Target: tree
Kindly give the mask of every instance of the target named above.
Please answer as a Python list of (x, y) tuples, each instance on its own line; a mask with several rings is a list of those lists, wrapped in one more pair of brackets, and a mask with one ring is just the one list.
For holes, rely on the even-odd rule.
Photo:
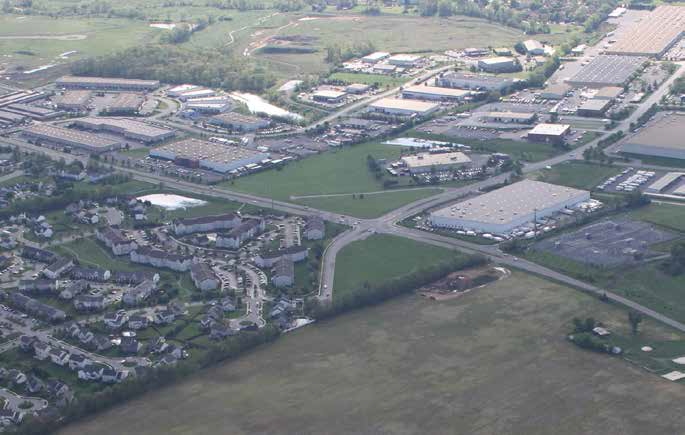
[(628, 313), (628, 320), (630, 324), (633, 335), (636, 335), (638, 332), (639, 325), (642, 321), (642, 314), (636, 311), (632, 310)]

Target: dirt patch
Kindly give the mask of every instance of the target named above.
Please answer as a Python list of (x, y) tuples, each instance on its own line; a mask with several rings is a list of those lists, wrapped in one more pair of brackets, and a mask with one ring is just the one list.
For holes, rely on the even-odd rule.
[(491, 283), (510, 276), (510, 271), (500, 267), (480, 267), (456, 272), (450, 274), (446, 277), (434, 283), (419, 289), (419, 294), (424, 297), (434, 300), (441, 301), (454, 299), (466, 294), (475, 289), (484, 287)]

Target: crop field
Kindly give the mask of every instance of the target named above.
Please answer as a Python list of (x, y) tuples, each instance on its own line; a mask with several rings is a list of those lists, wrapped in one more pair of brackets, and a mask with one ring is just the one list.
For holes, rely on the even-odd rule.
[(448, 249), (425, 244), (395, 236), (375, 234), (366, 239), (354, 242), (348, 245), (340, 251), (336, 259), (334, 282), (334, 296), (343, 293), (357, 290), (365, 284), (376, 285), (388, 280), (409, 274), (416, 270), (435, 265), (452, 257), (461, 254)]
[(537, 180), (581, 189), (592, 190), (599, 184), (606, 179), (619, 173), (620, 169), (617, 167), (573, 161), (575, 162), (567, 162), (553, 166), (551, 170), (542, 170), (531, 174), (527, 177)]
[[(46, 65), (66, 62), (87, 57), (101, 55), (154, 40), (161, 31), (149, 27), (145, 22), (121, 19), (87, 18), (54, 18), (35, 16), (0, 15), (0, 51), (4, 56), (0, 57), (0, 69), (4, 66), (17, 66), (28, 70)], [(61, 54), (76, 51), (62, 59)]]
[(332, 196), (316, 197), (296, 200), (295, 203), (306, 205), (316, 209), (324, 210), (336, 213), (347, 214), (360, 218), (374, 218), (379, 217), (401, 206), (414, 201), (441, 193), (442, 189), (428, 188), (417, 188), (417, 189), (397, 191), (390, 190), (382, 193), (374, 194), (367, 194), (363, 197), (354, 197), (348, 194), (343, 196)]
[[(605, 323), (613, 332), (629, 337), (626, 312), (574, 290), (515, 272), (511, 277), (453, 300), (439, 303), (411, 295), (302, 329), (236, 360), (197, 374), (176, 385), (148, 394), (60, 431), (60, 435), (120, 434), (123, 427), (134, 427), (140, 435), (229, 433), (233, 434), (264, 433), (312, 434), (357, 433), (408, 434), (412, 433), (543, 434), (553, 428), (556, 435), (587, 433), (618, 435), (681, 433), (685, 417), (675, 404), (685, 401), (685, 387), (664, 380), (616, 357), (580, 350), (563, 339), (574, 316), (591, 316)], [(681, 356), (683, 337), (645, 319), (633, 344), (651, 345), (662, 352), (662, 357)]]

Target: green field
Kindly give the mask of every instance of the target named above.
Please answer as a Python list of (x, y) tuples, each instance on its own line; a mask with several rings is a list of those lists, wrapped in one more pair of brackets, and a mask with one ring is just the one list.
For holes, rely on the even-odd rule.
[(338, 295), (348, 292), (355, 291), (366, 284), (373, 286), (389, 280), (395, 278), (412, 273), (417, 270), (438, 264), (460, 254), (454, 251), (421, 243), (408, 239), (395, 236), (375, 234), (364, 240), (353, 242), (342, 249), (338, 254), (336, 261), (334, 281), (334, 295)]
[(581, 189), (592, 190), (603, 181), (612, 176), (620, 173), (620, 168), (610, 166), (580, 162), (573, 161), (555, 165), (549, 170), (543, 170), (528, 174), (527, 178)]
[(76, 258), (83, 266), (100, 267), (113, 271), (132, 271), (140, 269), (140, 266), (129, 262), (127, 256), (117, 257), (113, 256), (106, 248), (97, 241), (92, 238), (81, 238), (65, 244), (59, 245), (53, 248), (56, 252)]
[(298, 199), (295, 203), (306, 205), (315, 209), (325, 210), (336, 213), (346, 214), (360, 218), (376, 218), (404, 205), (415, 201), (424, 198), (438, 194), (443, 191), (439, 189), (427, 188), (429, 189), (418, 189), (399, 191), (389, 191), (377, 194), (368, 194), (363, 198), (353, 198), (352, 195), (320, 197), (303, 199)]
[[(305, 328), (236, 360), (196, 374), (176, 385), (150, 393), (60, 431), (60, 435), (119, 435), (124, 427), (134, 427), (139, 435), (228, 433), (237, 435), (258, 433), (311, 434), (376, 433), (404, 435), (453, 433), (481, 435), (500, 434), (670, 434), (682, 432), (685, 417), (676, 404), (685, 399), (685, 387), (666, 381), (619, 358), (580, 350), (565, 340), (573, 316), (592, 316), (623, 337), (630, 337), (625, 312), (579, 292), (516, 272), (513, 276), (457, 299), (440, 303), (411, 295)], [(638, 337), (627, 344), (628, 358), (634, 358), (634, 345), (652, 345), (664, 360), (683, 355), (683, 337), (645, 319)]]
[(407, 78), (387, 76), (385, 75), (358, 73), (335, 72), (328, 77), (327, 79), (341, 81), (350, 84), (355, 83), (359, 83), (371, 85), (376, 85), (379, 87), (386, 87), (391, 88), (400, 86), (407, 82)]
[(658, 225), (670, 229), (685, 233), (685, 204), (683, 206), (665, 203), (652, 202), (649, 206), (643, 207), (629, 213), (631, 217)]

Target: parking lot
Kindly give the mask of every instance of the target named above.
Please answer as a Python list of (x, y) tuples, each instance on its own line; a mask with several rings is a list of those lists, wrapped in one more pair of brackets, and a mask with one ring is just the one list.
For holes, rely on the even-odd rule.
[(546, 252), (582, 263), (606, 266), (617, 266), (633, 264), (660, 254), (649, 248), (654, 244), (671, 240), (677, 237), (677, 235), (658, 229), (650, 224), (642, 222), (629, 220), (605, 220), (583, 227), (573, 232), (540, 241), (534, 245), (534, 249)]

